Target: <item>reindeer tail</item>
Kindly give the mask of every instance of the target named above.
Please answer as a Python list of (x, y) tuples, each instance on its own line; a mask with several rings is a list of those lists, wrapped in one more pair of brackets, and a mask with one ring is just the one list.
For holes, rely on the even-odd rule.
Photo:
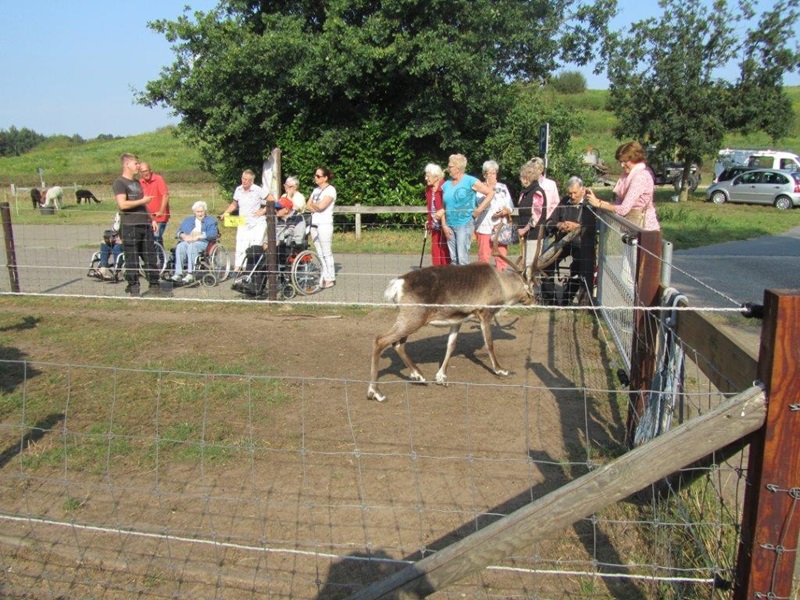
[(384, 293), (384, 298), (388, 301), (399, 303), (402, 295), (404, 282), (403, 278), (398, 278), (391, 280), (389, 284)]

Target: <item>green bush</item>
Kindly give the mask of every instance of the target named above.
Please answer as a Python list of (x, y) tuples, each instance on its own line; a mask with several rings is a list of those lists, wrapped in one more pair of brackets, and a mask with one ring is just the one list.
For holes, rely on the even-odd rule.
[(587, 81), (582, 73), (575, 71), (566, 71), (557, 75), (551, 80), (551, 84), (556, 91), (562, 94), (572, 95), (575, 94), (581, 94), (585, 92), (587, 88)]

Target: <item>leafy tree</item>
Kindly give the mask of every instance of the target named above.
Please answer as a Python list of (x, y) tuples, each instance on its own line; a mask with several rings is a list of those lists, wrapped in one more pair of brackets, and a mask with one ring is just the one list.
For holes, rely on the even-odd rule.
[(488, 142), (505, 136), (517, 145), (515, 152), (493, 145), (491, 150), (529, 157), (537, 152), (538, 136), (524, 137), (505, 134), (516, 126), (519, 83), (541, 84), (564, 61), (584, 63), (591, 57), (584, 42), (588, 31), (601, 31), (616, 8), (615, 0), (545, 2), (540, 0), (328, 0), (223, 0), (214, 11), (185, 13), (176, 19), (151, 22), (150, 27), (170, 40), (177, 59), (137, 97), (142, 104), (169, 106), (182, 118), (177, 132), (201, 151), (205, 168), (214, 173), (221, 185), (232, 186), (243, 168), (259, 168), (262, 159), (275, 144), (282, 148), (284, 173), (309, 177), (316, 164), (328, 164), (337, 174), (337, 188), (345, 201), (384, 204), (405, 203), (420, 187), (423, 164), (432, 160), (443, 163), (449, 153), (462, 152), (470, 158), (472, 170), (488, 157)]
[(19, 156), (31, 150), (45, 140), (45, 136), (27, 128), (18, 129), (13, 125), (7, 130), (4, 129), (0, 130), (0, 156)]
[[(789, 44), (796, 44), (794, 33), (798, 18), (797, 0), (780, 0), (753, 25), (752, 1), (738, 0), (732, 8), (727, 0), (715, 0), (710, 7), (700, 0), (660, 0), (663, 15), (634, 23), (627, 34), (612, 34), (605, 47), (610, 85), (609, 106), (620, 121), (615, 133), (618, 137), (629, 136), (656, 145), (659, 158), (677, 158), (684, 166), (681, 200), (688, 197), (687, 179), (691, 162), (701, 163), (704, 156), (715, 155), (722, 143), (723, 135), (730, 131), (764, 130), (775, 139), (785, 136), (792, 121), (791, 105), (783, 89), (783, 74), (788, 70), (796, 70), (800, 64), (800, 53)], [(740, 58), (741, 75), (737, 81), (729, 82), (718, 77), (718, 69)]]
[(586, 79), (584, 75), (577, 71), (564, 71), (552, 78), (551, 84), (556, 91), (562, 94), (580, 94), (586, 91), (587, 85)]

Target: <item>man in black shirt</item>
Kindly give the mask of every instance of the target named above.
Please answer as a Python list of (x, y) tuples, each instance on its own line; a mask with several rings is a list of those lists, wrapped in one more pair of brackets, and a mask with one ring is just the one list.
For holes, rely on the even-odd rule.
[(590, 299), (593, 293), (596, 229), (596, 217), (585, 201), (586, 189), (580, 177), (571, 177), (567, 183), (568, 195), (559, 205), (556, 210), (557, 214), (553, 223), (558, 231), (558, 235), (563, 236), (576, 229), (580, 228), (580, 233), (565, 247), (561, 260), (571, 255), (570, 276), (563, 292), (560, 304), (563, 306), (571, 304), (576, 295), (581, 291), (581, 298), (586, 293)]
[(121, 216), (121, 235), (125, 260), (125, 278), (128, 284), (125, 291), (133, 297), (140, 297), (139, 273), (140, 259), (144, 266), (144, 270), (150, 286), (146, 293), (155, 296), (169, 295), (160, 291), (156, 250), (154, 244), (154, 227), (146, 207), (147, 203), (151, 200), (151, 196), (144, 196), (142, 188), (135, 176), (139, 171), (139, 160), (134, 154), (125, 153), (121, 155), (122, 173), (114, 182), (112, 188)]

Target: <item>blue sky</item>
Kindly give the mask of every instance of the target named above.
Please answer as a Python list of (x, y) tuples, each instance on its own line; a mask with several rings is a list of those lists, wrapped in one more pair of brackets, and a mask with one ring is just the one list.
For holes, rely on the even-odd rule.
[[(43, 134), (78, 134), (88, 139), (100, 134), (129, 135), (151, 131), (178, 121), (165, 109), (153, 109), (133, 104), (133, 90), (143, 90), (147, 82), (157, 78), (162, 68), (172, 63), (173, 55), (167, 40), (145, 27), (149, 20), (178, 17), (187, 3), (194, 10), (209, 10), (217, 4), (216, 0), (141, 0), (137, 2), (111, 2), (107, 0), (0, 0), (0, 13), (3, 29), (0, 39), (0, 54), (3, 58), (3, 92), (0, 96), (0, 129), (27, 127)], [(619, 28), (625, 28), (633, 21), (661, 14), (657, 0), (618, 0), (621, 11), (614, 24)], [(607, 81), (585, 69), (589, 88), (606, 88)], [(787, 85), (800, 85), (800, 76), (793, 74), (784, 78)], [(761, 0), (758, 4), (769, 7), (772, 0)]]

